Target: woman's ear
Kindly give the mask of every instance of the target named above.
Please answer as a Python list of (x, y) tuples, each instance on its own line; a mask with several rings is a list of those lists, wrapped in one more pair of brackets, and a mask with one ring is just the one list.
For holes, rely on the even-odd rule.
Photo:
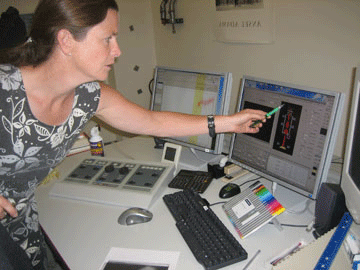
[(67, 56), (71, 56), (71, 52), (73, 47), (74, 41), (73, 35), (66, 29), (62, 29), (58, 32), (57, 36), (57, 40), (60, 48), (63, 53)]

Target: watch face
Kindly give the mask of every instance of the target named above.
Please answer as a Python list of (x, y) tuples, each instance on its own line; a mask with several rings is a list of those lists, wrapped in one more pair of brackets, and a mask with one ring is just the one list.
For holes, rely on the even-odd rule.
[(164, 158), (167, 160), (175, 162), (173, 161), (175, 161), (176, 149), (177, 148), (170, 147), (166, 147), (166, 150)]

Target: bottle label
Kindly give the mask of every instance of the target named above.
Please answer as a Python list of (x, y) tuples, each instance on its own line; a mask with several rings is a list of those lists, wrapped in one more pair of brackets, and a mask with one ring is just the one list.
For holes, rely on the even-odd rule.
[(99, 142), (90, 142), (90, 147), (91, 155), (98, 156), (104, 156), (104, 149), (102, 141), (97, 141)]

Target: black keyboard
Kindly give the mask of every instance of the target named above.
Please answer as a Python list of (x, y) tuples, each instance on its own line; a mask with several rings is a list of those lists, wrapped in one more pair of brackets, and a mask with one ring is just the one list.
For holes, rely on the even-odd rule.
[(188, 189), (193, 190), (199, 193), (203, 193), (207, 188), (211, 182), (213, 178), (213, 174), (209, 172), (202, 171), (180, 170), (178, 174), (171, 181), (168, 186), (171, 188), (184, 189)]
[(190, 190), (185, 190), (166, 195), (162, 198), (176, 221), (176, 225), (182, 236), (194, 255), (198, 262), (203, 265), (206, 270), (212, 270), (221, 268), (247, 259), (247, 253), (245, 250), (220, 220), (198, 193)]

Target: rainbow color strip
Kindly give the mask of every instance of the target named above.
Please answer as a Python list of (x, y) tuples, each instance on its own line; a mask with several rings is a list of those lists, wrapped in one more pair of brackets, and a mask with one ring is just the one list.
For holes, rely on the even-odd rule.
[(253, 193), (258, 196), (260, 200), (266, 207), (270, 213), (274, 216), (278, 215), (285, 211), (285, 209), (275, 198), (268, 190), (265, 186), (261, 184), (261, 185), (253, 189)]
[(222, 207), (242, 239), (248, 236), (268, 223), (278, 215), (285, 211), (285, 209), (264, 186), (260, 181), (256, 181), (256, 182), (227, 202)]

